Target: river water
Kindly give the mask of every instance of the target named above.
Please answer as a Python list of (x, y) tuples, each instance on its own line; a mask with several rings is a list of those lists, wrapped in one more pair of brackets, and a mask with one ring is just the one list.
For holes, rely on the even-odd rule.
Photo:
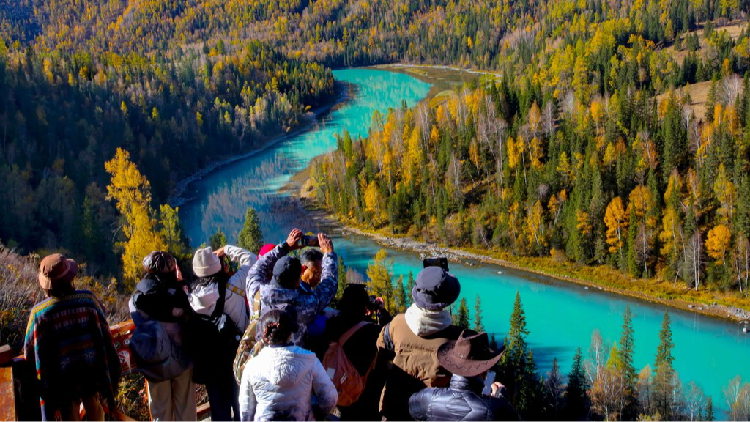
[[(221, 168), (191, 185), (185, 196), (193, 197), (179, 209), (182, 221), (193, 245), (201, 244), (220, 227), (232, 243), (241, 227), (247, 207), (252, 206), (259, 212), (265, 239), (270, 243), (280, 243), (293, 227), (315, 232), (320, 226), (308, 217), (298, 204), (277, 191), (297, 172), (307, 166), (311, 158), (336, 148), (335, 134), (347, 130), (354, 136), (366, 136), (373, 113), (406, 105), (411, 108), (427, 95), (430, 85), (404, 74), (364, 69), (334, 70), (334, 77), (355, 87), (353, 99), (319, 119), (317, 125), (309, 131), (279, 142), (253, 156)], [(475, 297), (481, 296), (484, 326), (501, 340), (507, 331), (516, 291), (520, 292), (530, 333), (528, 339), (541, 374), (546, 374), (556, 356), (564, 373), (569, 372), (576, 347), (582, 347), (587, 353), (593, 331), (598, 329), (609, 348), (620, 337), (623, 311), (627, 305), (632, 309), (635, 334), (635, 364), (639, 370), (648, 364), (653, 365), (661, 322), (666, 308), (639, 300), (623, 297), (493, 265), (469, 266), (451, 263), (451, 270), (462, 283), (462, 295), (468, 299), (472, 316)], [(694, 380), (713, 398), (716, 409), (726, 408), (722, 389), (736, 374), (750, 382), (750, 366), (743, 360), (750, 355), (750, 335), (744, 335), (736, 324), (669, 308), (673, 332), (675, 367), (684, 383)], [(337, 235), (334, 239), (335, 248), (350, 266), (363, 273), (380, 246), (365, 237)], [(420, 271), (422, 261), (415, 254), (388, 249), (389, 257), (395, 259), (394, 272), (396, 276)]]

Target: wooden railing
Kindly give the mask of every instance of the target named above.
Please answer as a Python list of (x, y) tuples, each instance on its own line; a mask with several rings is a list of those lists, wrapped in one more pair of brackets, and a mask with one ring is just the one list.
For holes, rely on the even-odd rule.
[[(35, 372), (33, 368), (28, 368), (28, 364), (22, 356), (15, 357), (10, 347), (8, 345), (0, 347), (0, 421), (40, 420), (39, 396), (32, 377)], [(109, 327), (119, 357), (123, 376), (136, 370), (135, 362), (133, 361), (129, 346), (129, 342), (135, 327), (132, 320)], [(209, 403), (198, 406), (198, 420), (206, 419), (210, 412)], [(115, 411), (113, 415), (117, 420), (130, 421), (135, 420), (120, 411)]]

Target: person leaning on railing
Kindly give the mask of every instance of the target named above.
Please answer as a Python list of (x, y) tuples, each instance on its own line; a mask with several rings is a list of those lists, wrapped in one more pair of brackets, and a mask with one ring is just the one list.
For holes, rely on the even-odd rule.
[(41, 420), (80, 420), (79, 408), (82, 402), (86, 413), (87, 420), (104, 420), (105, 409), (102, 404), (106, 405), (109, 412), (115, 412), (115, 399), (120, 373), (119, 358), (114, 347), (102, 305), (92, 292), (85, 290), (75, 290), (74, 280), (78, 270), (76, 262), (57, 253), (46, 257), (41, 261), (38, 279), (46, 297), (32, 309), (25, 338), (24, 357), (35, 368), (40, 390)]

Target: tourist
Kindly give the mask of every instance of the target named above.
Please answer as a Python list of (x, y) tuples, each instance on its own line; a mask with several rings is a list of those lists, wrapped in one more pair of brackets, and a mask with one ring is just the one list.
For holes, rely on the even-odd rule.
[[(241, 421), (288, 420), (305, 421), (325, 418), (337, 402), (338, 396), (334, 386), (322, 365), (314, 353), (292, 344), (291, 336), (298, 331), (296, 311), (293, 306), (286, 305), (265, 311), (260, 322), (262, 339), (266, 346), (251, 361), (245, 368), (242, 377), (240, 391)], [(316, 401), (313, 405), (313, 393)]]
[(447, 387), (450, 379), (450, 373), (441, 367), (437, 359), (436, 350), (446, 342), (457, 339), (462, 331), (459, 327), (452, 325), (452, 316), (446, 309), (457, 299), (460, 292), (460, 285), (457, 279), (451, 274), (439, 267), (427, 267), (418, 274), (412, 293), (413, 304), (407, 309), (405, 314), (399, 314), (383, 329), (378, 340), (378, 346), (387, 358), (394, 360), (383, 393), (381, 408), (384, 417), (390, 420), (410, 420), (408, 399), (411, 395), (427, 387)]
[(120, 362), (112, 340), (102, 305), (91, 291), (74, 289), (74, 279), (78, 270), (76, 262), (57, 252), (41, 260), (38, 279), (46, 297), (31, 310), (25, 338), (24, 357), (36, 371), (39, 387), (42, 420), (80, 420), (79, 410), (82, 403), (88, 420), (104, 421), (105, 404), (111, 413), (116, 409), (115, 399), (120, 375)]
[(338, 406), (341, 420), (374, 420), (379, 419), (378, 406), (383, 382), (376, 382), (377, 374), (373, 371), (376, 361), (377, 349), (376, 342), (382, 327), (372, 322), (367, 316), (369, 299), (365, 284), (351, 284), (346, 287), (339, 303), (339, 314), (327, 321), (325, 332), (323, 336), (325, 346), (317, 352), (322, 362), (330, 344), (334, 342), (341, 344), (341, 338), (350, 330), (354, 329), (342, 346), (344, 353), (360, 376), (367, 380), (365, 389), (354, 403), (347, 406)]
[(175, 259), (168, 252), (156, 251), (147, 255), (143, 261), (145, 276), (138, 284), (129, 304), (131, 313), (136, 329), (130, 342), (130, 347), (136, 361), (138, 370), (145, 376), (148, 384), (149, 406), (152, 420), (163, 421), (197, 420), (196, 408), (195, 385), (192, 380), (192, 366), (184, 341), (185, 323), (193, 312), (189, 302), (185, 285)]
[[(333, 243), (325, 234), (320, 233), (317, 238), (323, 257), (321, 280), (320, 284), (309, 294), (301, 291), (300, 287), (302, 270), (300, 260), (286, 255), (292, 251), (302, 248), (303, 233), (295, 228), (289, 235), (286, 242), (279, 244), (270, 252), (260, 258), (249, 281), (249, 285), (260, 285), (261, 297), (260, 313), (283, 304), (289, 304), (294, 306), (298, 316), (298, 331), (292, 335), (292, 342), (296, 345), (302, 345), (302, 340), (314, 318), (326, 308), (336, 294), (338, 283), (337, 257), (333, 249)], [(257, 335), (258, 339), (262, 333), (258, 331)], [(270, 278), (269, 284), (264, 282)]]
[(482, 392), (488, 372), (501, 358), (503, 352), (491, 350), (487, 333), (476, 334), (465, 330), (458, 339), (444, 344), (438, 349), (437, 358), (440, 365), (453, 374), (448, 388), (427, 388), (411, 396), (409, 403), (411, 416), (416, 420), (422, 421), (439, 420), (472, 421), (518, 420), (518, 416), (510, 403), (500, 395), (503, 387), (499, 382), (492, 382), (491, 396), (483, 396)]
[(317, 249), (307, 249), (300, 254), (300, 262), (302, 266), (302, 270), (300, 287), (306, 292), (310, 293), (317, 287), (321, 280), (322, 272), (322, 265), (323, 255), (321, 251)]
[[(211, 420), (239, 420), (238, 387), (233, 375), (233, 364), (240, 338), (248, 325), (248, 311), (245, 292), (245, 279), (256, 259), (255, 254), (235, 246), (227, 245), (214, 252), (210, 247), (197, 250), (193, 260), (193, 271), (197, 277), (189, 297), (191, 305), (197, 315), (191, 328), (192, 347), (195, 357), (193, 380), (206, 386), (211, 409)], [(235, 274), (230, 274), (228, 264), (224, 260), (224, 256), (241, 265)]]

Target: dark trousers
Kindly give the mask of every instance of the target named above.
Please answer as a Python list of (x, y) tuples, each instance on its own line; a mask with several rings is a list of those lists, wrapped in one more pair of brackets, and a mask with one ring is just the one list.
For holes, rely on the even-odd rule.
[(229, 370), (223, 370), (210, 382), (206, 385), (210, 408), (212, 421), (240, 421), (240, 411), (238, 398), (239, 394), (239, 390), (230, 366)]

